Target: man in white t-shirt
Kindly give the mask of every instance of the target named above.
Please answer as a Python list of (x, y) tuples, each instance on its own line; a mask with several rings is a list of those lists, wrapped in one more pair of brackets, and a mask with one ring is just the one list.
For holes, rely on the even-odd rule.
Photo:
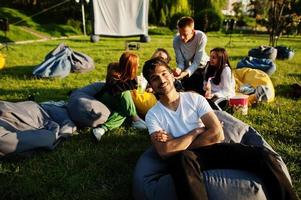
[(159, 99), (158, 103), (148, 111), (146, 117), (149, 133), (157, 137), (165, 137), (166, 134), (159, 134), (160, 132), (164, 133), (168, 133), (170, 140), (166, 143), (162, 143), (153, 141), (158, 152), (163, 157), (167, 157), (185, 149), (213, 144), (224, 139), (220, 122), (219, 121), (205, 98), (197, 93), (191, 92), (177, 92), (173, 84), (174, 78), (169, 69), (164, 66), (158, 66), (153, 74), (149, 78), (149, 82)]
[[(153, 145), (160, 156), (165, 159), (167, 163), (176, 188), (178, 199), (187, 199), (192, 200), (207, 199), (207, 195), (202, 174), (202, 170), (221, 168), (230, 168), (248, 170), (260, 175), (268, 190), (269, 196), (273, 199), (280, 195), (284, 199), (293, 199), (294, 194), (291, 184), (279, 166), (274, 164), (276, 159), (274, 154), (265, 149), (239, 144), (230, 144), (220, 143), (224, 138), (223, 132), (221, 124), (204, 97), (196, 93), (190, 92), (177, 92), (174, 85), (174, 77), (168, 65), (161, 58), (155, 58), (145, 62), (143, 69), (143, 74), (159, 99), (157, 103), (147, 113), (145, 119), (151, 139)], [(277, 188), (278, 194), (273, 191)]]
[[(159, 59), (153, 59), (144, 64), (143, 74), (159, 98), (159, 100), (155, 106), (149, 110), (146, 116), (146, 123), (154, 146), (159, 155), (164, 158), (170, 157), (186, 149), (192, 149), (216, 143), (222, 141), (224, 137), (221, 125), (213, 111), (204, 97), (196, 93), (190, 92), (185, 92), (181, 93), (177, 92), (174, 86), (174, 77), (166, 63)], [(204, 187), (194, 187), (199, 192), (190, 192), (199, 196), (196, 197), (201, 197), (206, 191), (199, 193)], [(189, 199), (193, 199), (183, 193), (179, 194), (178, 192), (183, 191), (177, 189), (177, 192), (180, 199), (185, 196)], [(152, 65), (156, 66), (152, 69), (147, 67)], [(177, 182), (181, 181), (174, 181), (177, 188)]]

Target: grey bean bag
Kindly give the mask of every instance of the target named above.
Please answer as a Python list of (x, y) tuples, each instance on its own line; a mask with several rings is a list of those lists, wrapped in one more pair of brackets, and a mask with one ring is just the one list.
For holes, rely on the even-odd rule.
[(54, 77), (59, 77), (63, 78), (69, 75), (70, 72), (82, 73), (90, 71), (94, 69), (95, 67), (93, 59), (87, 55), (83, 53), (74, 51), (63, 43), (60, 43), (58, 46), (45, 56), (45, 60), (40, 64), (33, 70), (33, 75), (37, 77), (43, 78)]
[(110, 114), (110, 110), (102, 103), (94, 98), (94, 96), (105, 84), (101, 82), (97, 82), (89, 85), (85, 87), (74, 91), (71, 95), (68, 102), (67, 107), (68, 112), (70, 117), (75, 123), (79, 127), (83, 128), (84, 127), (96, 127), (101, 124), (102, 124), (106, 121)]
[[(159, 156), (156, 152), (153, 147), (151, 147), (143, 153), (138, 161), (134, 172), (133, 183), (133, 195), (135, 200), (141, 200), (145, 199), (150, 200), (176, 200), (177, 198), (173, 182), (171, 177), (168, 173), (166, 163)], [(259, 177), (245, 171), (224, 169), (217, 170), (208, 170), (203, 172), (206, 187), (209, 199), (212, 200), (256, 200), (263, 200), (267, 199), (264, 191), (264, 187)], [(256, 130), (225, 112), (221, 111), (215, 111), (219, 119), (224, 123), (223, 127), (225, 136), (224, 142), (238, 142), (250, 145), (264, 146), (272, 150), (272, 149), (258, 133)], [(282, 167), (288, 178), (291, 180), (286, 167), (279, 155), (279, 163)]]
[(4, 156), (8, 154), (14, 153), (18, 153), (39, 148), (50, 149), (54, 149), (60, 140), (61, 136), (60, 131), (60, 125), (53, 120), (42, 108), (39, 104), (29, 101), (14, 103), (4, 101), (0, 101), (0, 156)]
[(58, 106), (50, 104), (43, 104), (42, 102), (41, 106), (55, 122), (59, 124), (60, 128), (59, 133), (62, 137), (67, 137), (72, 136), (72, 135), (77, 129), (77, 128), (73, 121), (70, 119), (66, 106)]

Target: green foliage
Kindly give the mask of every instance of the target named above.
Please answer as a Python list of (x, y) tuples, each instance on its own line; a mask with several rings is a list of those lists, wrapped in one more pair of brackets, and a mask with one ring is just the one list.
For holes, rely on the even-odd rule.
[(251, 0), (249, 4), (248, 5), (248, 11), (252, 17), (257, 18), (262, 18), (266, 17), (268, 9), (267, 10), (268, 6), (268, 0)]
[(236, 23), (236, 26), (241, 27), (248, 25), (247, 24), (245, 20), (243, 19), (245, 18), (239, 18)]
[(37, 27), (38, 30), (42, 32), (46, 32), (52, 36), (56, 37), (63, 36), (77, 35), (81, 34), (81, 31), (77, 29), (74, 29), (77, 27), (73, 27), (69, 25), (65, 25), (51, 24), (47, 24), (42, 26)]
[(215, 10), (211, 9), (205, 9), (196, 14), (195, 19), (195, 28), (199, 30), (202, 30), (206, 32), (211, 31), (219, 31), (219, 30), (221, 26), (222, 19), (221, 17)]
[[(11, 8), (21, 10), (28, 15), (32, 16), (32, 20), (39, 24), (46, 23), (52, 23), (65, 24), (69, 18), (80, 20), (81, 18), (81, 9), (80, 5), (73, 0), (63, 0), (65, 1), (59, 0), (30, 0), (32, 1), (16, 0), (12, 1), (8, 0), (3, 0), (5, 6)], [(84, 4), (87, 11), (88, 6)]]
[(171, 30), (177, 29), (177, 22), (181, 17), (186, 16), (188, 15), (185, 13), (175, 13), (171, 18), (170, 20), (169, 27)]
[(0, 7), (0, 16), (5, 17), (8, 19), (9, 24), (15, 24), (19, 26), (28, 26), (35, 27), (39, 25), (36, 23), (30, 18), (25, 14), (17, 10), (9, 8), (4, 7)]
[(159, 23), (159, 25), (166, 25), (166, 16), (164, 11), (162, 7), (160, 11), (161, 17)]
[(6, 37), (5, 37), (4, 33), (0, 32), (0, 42), (8, 42), (24, 40), (39, 39), (52, 36), (53, 37), (65, 36), (76, 35), (81, 34), (81, 22), (76, 20), (70, 19), (66, 25), (54, 23), (38, 24), (31, 18), (17, 10), (9, 8), (2, 7), (0, 10), (0, 16), (4, 16), (8, 18), (9, 24), (9, 30)]
[(82, 25), (81, 22), (82, 21), (78, 21), (73, 19), (69, 19), (66, 24), (67, 25), (72, 27), (76, 30), (80, 30)]
[(217, 31), (221, 28), (222, 18), (221, 11), (227, 1), (223, 0), (214, 0), (216, 1), (210, 0), (191, 0), (192, 5), (194, 12), (194, 16), (196, 29), (202, 30), (206, 32), (209, 31)]
[(227, 2), (227, 0), (211, 0), (212, 4), (213, 4), (213, 8), (217, 11), (221, 11), (223, 9)]
[(24, 31), (22, 28), (23, 27), (19, 27), (11, 25), (10, 26), (10, 30), (5, 34), (4, 32), (0, 32), (0, 41), (1, 43), (6, 42), (12, 42), (20, 40), (28, 40), (39, 39), (39, 38), (29, 33)]
[(190, 6), (188, 2), (188, 0), (174, 0), (172, 4), (170, 10), (170, 15), (169, 15), (170, 17), (177, 13), (187, 13), (187, 15), (190, 15), (191, 11), (190, 13)]
[(299, 14), (297, 15), (301, 16), (301, 0), (297, 0), (293, 3), (292, 8), (294, 11), (294, 13)]
[(191, 9), (189, 4), (189, 0), (151, 0), (150, 2), (149, 15), (149, 20), (150, 24), (159, 25), (166, 25), (170, 26), (171, 17), (178, 13), (185, 13), (185, 15), (191, 15)]
[(193, 10), (194, 8), (194, 13), (196, 13), (201, 10), (206, 9), (213, 9), (213, 4), (211, 0), (192, 0)]
[(246, 21), (247, 26), (252, 27), (256, 26), (256, 19), (252, 17), (245, 16), (244, 19), (245, 23)]
[(235, 15), (237, 18), (243, 15), (242, 6), (242, 2), (235, 2), (231, 5), (233, 6), (233, 10), (235, 14)]
[(258, 24), (265, 26), (268, 30), (270, 34), (270, 45), (277, 43), (277, 39), (283, 34), (290, 35), (297, 34), (301, 32), (300, 27), (301, 27), (300, 23), (301, 15), (301, 1), (297, 0), (289, 1), (291, 0), (283, 1), (279, 1), (275, 0), (271, 1), (267, 0), (251, 0), (249, 6), (248, 5), (249, 10), (248, 10), (251, 14), (251, 16), (255, 17)]
[(217, 12), (221, 12), (222, 8), (226, 5), (227, 1), (228, 0), (190, 0), (190, 5), (191, 3), (194, 14), (196, 14), (202, 10), (207, 9), (213, 9), (217, 11)]
[(148, 33), (150, 34), (148, 35), (170, 35), (174, 33), (168, 28), (164, 27), (163, 27), (149, 27)]

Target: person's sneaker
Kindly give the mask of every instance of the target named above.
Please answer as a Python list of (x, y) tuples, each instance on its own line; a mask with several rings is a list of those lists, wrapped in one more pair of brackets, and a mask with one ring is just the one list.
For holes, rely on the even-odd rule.
[(260, 85), (256, 87), (255, 95), (256, 95), (257, 102), (266, 102), (272, 98), (273, 96), (273, 94), (269, 87), (268, 87), (264, 85)]
[(103, 136), (105, 132), (106, 132), (104, 128), (98, 127), (99, 128), (94, 128), (93, 130), (93, 134), (98, 142), (99, 141), (100, 141), (102, 136)]
[(134, 121), (132, 122), (132, 126), (133, 128), (142, 129), (147, 129), (147, 127), (145, 121), (141, 120), (143, 119), (138, 119), (140, 120)]

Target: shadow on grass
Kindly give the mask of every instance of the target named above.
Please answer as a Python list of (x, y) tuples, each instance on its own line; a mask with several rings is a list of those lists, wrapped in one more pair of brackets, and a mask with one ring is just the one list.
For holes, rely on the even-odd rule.
[(289, 94), (288, 94), (290, 90), (290, 85), (280, 84), (276, 86), (275, 89), (276, 96), (286, 97), (289, 98)]
[(299, 79), (301, 79), (301, 73), (288, 73), (288, 76), (291, 77)]
[[(296, 145), (301, 143), (301, 137), (299, 135), (295, 134), (296, 135), (288, 134), (287, 132), (279, 133), (279, 132), (276, 134), (270, 134), (270, 137), (274, 138), (276, 142), (277, 141), (281, 141), (282, 143), (291, 144), (293, 143), (296, 144)], [(293, 132), (297, 132), (297, 129), (296, 131), (294, 130), (290, 130)]]
[(299, 91), (295, 91), (292, 83), (291, 85), (280, 84), (275, 87), (275, 90), (276, 96), (279, 96), (295, 100), (297, 100), (299, 95), (301, 95), (296, 93)]
[(30, 88), (10, 89), (4, 89), (0, 88), (0, 94), (3, 96), (7, 96), (7, 98), (5, 98), (5, 101), (15, 102), (24, 101), (29, 101), (27, 100), (39, 102), (54, 100), (53, 101), (67, 100), (69, 98), (69, 94), (74, 90), (78, 88), (64, 88), (66, 87), (59, 89), (55, 89), (35, 88)]
[[(132, 192), (131, 188), (133, 175), (136, 163), (142, 153), (147, 149), (150, 144), (148, 135), (142, 135), (145, 133), (134, 133), (129, 130), (122, 131), (122, 135), (118, 134), (119, 129), (116, 129), (117, 133), (112, 131), (109, 135), (106, 134), (98, 144), (93, 144), (91, 134), (81, 134), (73, 138), (69, 141), (63, 142), (53, 151), (36, 151), (31, 154), (24, 155), (21, 157), (12, 157), (3, 160), (2, 182), (6, 182), (5, 186), (0, 188), (0, 191), (4, 199), (21, 199), (25, 197), (31, 198), (35, 198), (40, 194), (47, 194), (49, 187), (57, 194), (65, 194), (58, 199), (93, 199), (96, 195), (105, 197), (99, 199), (132, 199)], [(33, 196), (30, 189), (25, 186), (34, 183), (32, 187), (36, 196)], [(45, 181), (40, 179), (36, 180), (37, 176), (45, 177)], [(19, 165), (21, 165), (23, 170), (19, 173)], [(38, 187), (42, 184), (49, 186), (47, 187)], [(89, 188), (89, 193), (85, 192), (86, 188)], [(29, 158), (35, 158), (28, 162)], [(67, 178), (61, 179), (62, 175)], [(125, 133), (128, 131), (132, 133)]]
[(5, 44), (6, 43), (13, 42), (13, 40), (11, 40), (7, 37), (0, 35), (0, 42)]
[[(68, 42), (60, 41), (62, 40), (57, 40), (57, 44), (45, 44), (44, 46), (48, 48), (49, 46), (49, 52), (56, 48), (60, 43), (64, 43), (64, 44), (72, 49), (72, 50), (77, 51), (84, 53), (88, 51), (96, 52), (99, 51), (109, 49), (113, 52), (121, 52), (125, 50), (125, 44), (126, 40), (124, 41), (120, 41), (121, 43), (119, 46), (118, 43), (114, 43), (114, 46), (110, 44), (104, 43), (101, 40), (98, 42), (93, 43), (86, 39), (68, 39)], [(87, 44), (90, 45), (89, 49), (86, 48)]]
[[(4, 9), (1, 10), (2, 15), (9, 20), (9, 24), (13, 24), (17, 22), (22, 22), (17, 24), (19, 25), (26, 26), (30, 26), (26, 20), (25, 21), (23, 17), (19, 17), (14, 11), (12, 11), (9, 9), (4, 8)], [(23, 14), (25, 14), (20, 11), (17, 11)]]
[(18, 79), (22, 80), (31, 78), (35, 78), (32, 76), (32, 72), (35, 67), (36, 66), (32, 66), (28, 65), (29, 66), (15, 66), (7, 68), (5, 68), (1, 71), (1, 75), (6, 76), (8, 76), (14, 79)]
[(46, 24), (42, 25), (39, 27), (39, 31), (47, 33), (50, 35), (55, 36), (62, 36), (75, 35), (80, 34), (72, 27), (63, 27), (58, 24), (49, 23), (51, 24)]

